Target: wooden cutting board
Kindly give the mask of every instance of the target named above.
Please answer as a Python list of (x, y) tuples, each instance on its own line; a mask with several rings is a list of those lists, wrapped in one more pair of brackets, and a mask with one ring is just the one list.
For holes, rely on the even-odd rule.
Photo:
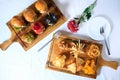
[[(48, 59), (46, 63), (46, 68), (51, 70), (60, 71), (60, 72), (65, 72), (65, 73), (73, 74), (73, 75), (84, 76), (84, 77), (88, 77), (88, 78), (96, 78), (97, 77), (97, 73), (99, 73), (100, 69), (102, 66), (107, 66), (111, 68), (116, 70), (118, 66), (118, 62), (117, 61), (107, 61), (102, 58), (102, 55), (99, 56), (99, 57), (97, 57), (97, 59), (96, 59), (96, 67), (97, 67), (97, 71), (96, 72), (97, 72), (95, 75), (86, 75), (86, 74), (80, 73), (81, 74), (73, 73), (63, 68), (62, 69), (58, 68), (51, 64), (51, 59), (52, 59), (54, 53), (56, 53), (56, 49), (53, 49), (55, 47), (56, 48), (54, 45), (55, 45), (55, 42), (57, 42), (54, 40), (51, 42), (50, 50), (49, 51)], [(78, 39), (79, 38), (69, 37), (70, 36), (62, 35), (62, 37), (66, 38), (66, 37), (70, 39)], [(86, 40), (87, 42), (90, 42), (90, 43), (96, 43), (96, 42), (91, 42), (91, 41), (88, 41)], [(55, 50), (55, 52), (53, 50)], [(101, 51), (102, 54), (102, 51)], [(54, 47), (53, 46), (54, 46)], [(102, 49), (101, 49), (102, 50)]]
[[(44, 27), (47, 27), (45, 31), (41, 34), (39, 35), (35, 35), (37, 36), (33, 42), (29, 44), (26, 43), (21, 40), (21, 36), (26, 33), (26, 32), (31, 31), (31, 27), (28, 27), (24, 29), (21, 31), (16, 31), (13, 27), (12, 25), (11, 27), (10, 21), (7, 22), (7, 26), (8, 26), (11, 32), (11, 36), (10, 39), (7, 40), (1, 44), (0, 43), (0, 47), (2, 50), (6, 50), (13, 42), (19, 42), (21, 44), (25, 51), (26, 51), (32, 47), (37, 43), (44, 38), (53, 31), (59, 27), (61, 26), (59, 25), (62, 25), (66, 20), (66, 18), (65, 17), (53, 1), (54, 0), (43, 0), (47, 3), (48, 9), (48, 10), (50, 13), (54, 13), (55, 14), (57, 18), (57, 22), (52, 26), (45, 25), (47, 26)], [(45, 22), (45, 16), (48, 14), (39, 14), (37, 22), (39, 20), (43, 22), (44, 24)], [(34, 7), (36, 2), (32, 4), (27, 8), (32, 8), (34, 11), (35, 7)], [(22, 12), (17, 15), (22, 16), (23, 10)], [(32, 23), (27, 23), (30, 24)]]

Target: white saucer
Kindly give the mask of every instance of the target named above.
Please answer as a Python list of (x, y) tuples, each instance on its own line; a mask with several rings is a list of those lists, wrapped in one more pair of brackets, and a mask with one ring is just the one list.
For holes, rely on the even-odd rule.
[(88, 28), (87, 32), (90, 37), (95, 40), (103, 40), (104, 39), (102, 35), (100, 33), (100, 27), (102, 27), (103, 26), (105, 30), (105, 34), (106, 38), (108, 37), (111, 31), (111, 27), (109, 21), (103, 17), (97, 17), (90, 19), (88, 23), (88, 27), (87, 25)]

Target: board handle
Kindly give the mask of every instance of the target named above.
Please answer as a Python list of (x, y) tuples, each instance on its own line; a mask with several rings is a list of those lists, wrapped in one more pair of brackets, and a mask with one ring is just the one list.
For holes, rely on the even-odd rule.
[(113, 69), (117, 69), (118, 65), (118, 62), (114, 61), (104, 61), (103, 63), (104, 65), (102, 66), (107, 66), (113, 68)]
[(1, 44), (0, 45), (1, 50), (5, 51), (15, 40), (15, 34), (11, 34), (13, 35), (10, 37), (11, 38), (5, 41)]
[(107, 66), (112, 68), (116, 70), (118, 67), (118, 62), (116, 61), (107, 61), (103, 59), (102, 60), (102, 56), (100, 60), (99, 58), (100, 62), (100, 65), (103, 66)]

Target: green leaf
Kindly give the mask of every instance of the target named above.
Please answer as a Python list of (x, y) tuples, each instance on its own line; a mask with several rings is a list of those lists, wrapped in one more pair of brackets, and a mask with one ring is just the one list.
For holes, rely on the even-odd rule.
[(92, 15), (91, 16), (91, 12), (89, 14), (88, 12), (86, 16), (87, 18), (88, 21)]
[(95, 2), (86, 8), (83, 12), (81, 16), (78, 20), (77, 25), (81, 24), (79, 23), (81, 22), (85, 22), (86, 18), (88, 21), (91, 17), (92, 16), (91, 11), (93, 10), (97, 0)]
[(91, 12), (93, 10), (94, 6), (94, 4), (91, 4), (88, 8), (88, 9), (87, 13)]
[(24, 28), (28, 26), (24, 25), (21, 27), (14, 26), (14, 29), (20, 31)]
[(75, 17), (74, 19), (79, 20), (77, 19), (80, 19)]
[(21, 31), (21, 29), (23, 28), (19, 27), (14, 26), (15, 31), (16, 30)]

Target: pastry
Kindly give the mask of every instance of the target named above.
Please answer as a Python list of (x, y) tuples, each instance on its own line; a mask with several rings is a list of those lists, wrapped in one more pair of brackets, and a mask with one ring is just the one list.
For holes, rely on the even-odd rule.
[(98, 46), (94, 44), (91, 44), (88, 51), (87, 52), (88, 55), (92, 58), (98, 57), (100, 54), (100, 50)]

